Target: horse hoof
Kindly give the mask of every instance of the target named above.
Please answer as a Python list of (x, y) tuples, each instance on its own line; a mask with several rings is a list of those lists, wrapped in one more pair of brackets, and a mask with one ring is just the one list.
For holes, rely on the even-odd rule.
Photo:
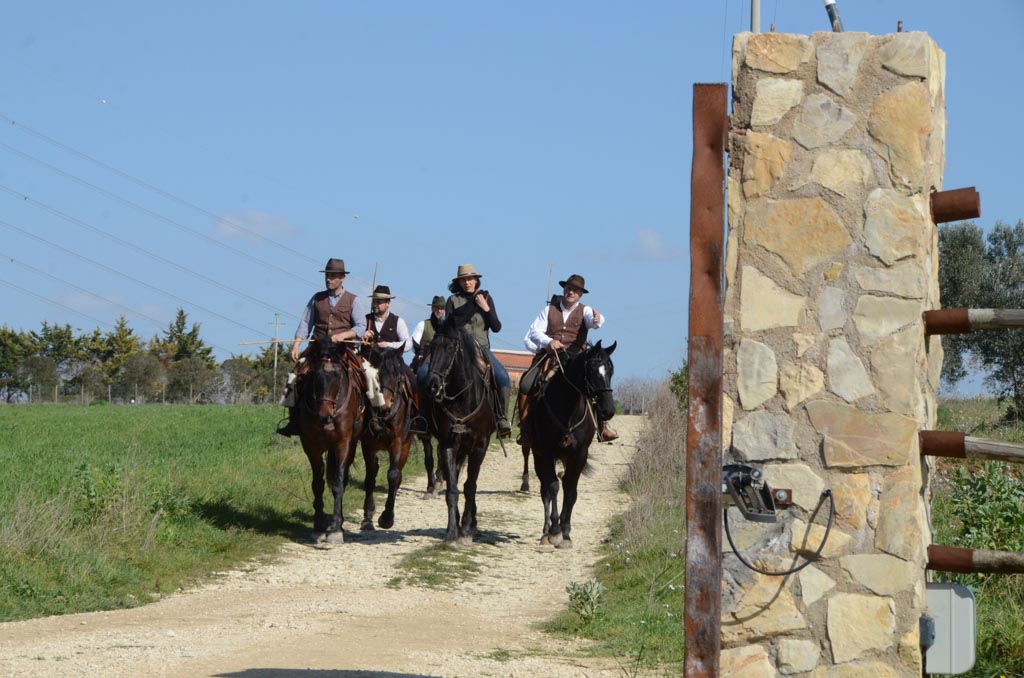
[(523, 483), (520, 488), (519, 491), (524, 493), (528, 493), (530, 492), (530, 488), (528, 483)]
[(546, 534), (540, 538), (539, 543), (539, 544), (544, 545), (550, 545), (551, 543), (549, 536)]
[(556, 544), (556, 548), (563, 549), (573, 549), (573, 542), (568, 539), (561, 539), (560, 543)]
[(472, 546), (473, 542), (473, 538), (470, 536), (464, 536), (466, 535), (458, 537), (455, 541), (455, 545), (463, 547)]
[(557, 547), (563, 543), (563, 538), (561, 533), (553, 534), (549, 535), (550, 542), (553, 546)]
[(374, 526), (372, 520), (370, 521), (365, 521), (361, 523), (360, 528), (361, 531), (374, 531)]
[(392, 527), (394, 523), (394, 515), (386, 515), (382, 514), (378, 521), (378, 526), (384, 529), (388, 529)]
[(344, 536), (342, 531), (338, 530), (327, 534), (326, 539), (327, 543), (334, 544), (339, 544), (344, 543)]
[(316, 544), (322, 543), (326, 541), (327, 537), (326, 533), (317, 531), (310, 534), (310, 539), (311, 543)]

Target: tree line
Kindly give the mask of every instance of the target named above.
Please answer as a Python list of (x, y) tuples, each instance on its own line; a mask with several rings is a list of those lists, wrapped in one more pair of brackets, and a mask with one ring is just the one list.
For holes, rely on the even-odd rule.
[[(26, 332), (12, 329), (5, 324), (0, 330), (0, 397), (6, 402), (89, 402), (103, 400), (122, 402), (225, 403), (271, 403), (279, 393), (281, 383), (291, 364), (284, 344), (267, 344), (257, 356), (234, 355), (218, 364), (212, 349), (201, 339), (199, 323), (189, 324), (187, 313), (179, 308), (174, 319), (163, 332), (147, 340), (134, 332), (123, 315), (119, 317), (112, 330), (103, 333), (98, 327), (90, 332), (73, 329), (70, 324), (60, 325), (43, 321), (39, 330)], [(274, 371), (275, 350), (278, 358), (277, 376)]]

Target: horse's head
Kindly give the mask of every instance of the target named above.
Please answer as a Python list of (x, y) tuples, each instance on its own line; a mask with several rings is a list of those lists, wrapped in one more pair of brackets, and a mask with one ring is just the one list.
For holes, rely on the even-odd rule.
[(390, 411), (396, 398), (406, 385), (406, 366), (402, 359), (403, 350), (398, 348), (388, 348), (380, 352), (375, 364), (378, 370), (379, 379), (385, 402), (384, 409)]
[(580, 355), (583, 372), (583, 392), (594, 404), (598, 416), (604, 421), (611, 419), (615, 413), (615, 404), (612, 389), (612, 380), (614, 367), (610, 357), (617, 346), (617, 341), (606, 349), (599, 340), (595, 345)]
[(436, 334), (430, 346), (430, 360), (427, 381), (427, 390), (432, 399), (436, 402), (440, 402), (446, 397), (446, 386), (450, 381), (463, 351), (463, 342), (457, 329), (444, 325), (441, 330)]
[(315, 343), (310, 352), (309, 358), (311, 362), (313, 386), (313, 394), (316, 400), (316, 410), (320, 423), (326, 431), (331, 431), (334, 427), (334, 418), (338, 400), (342, 395), (341, 390), (346, 373), (344, 362), (344, 354), (348, 349), (343, 346), (333, 345), (328, 341)]

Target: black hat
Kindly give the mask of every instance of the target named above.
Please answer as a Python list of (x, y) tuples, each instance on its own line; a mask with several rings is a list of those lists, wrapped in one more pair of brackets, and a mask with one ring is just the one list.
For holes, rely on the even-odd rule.
[(571, 274), (567, 280), (559, 281), (559, 286), (563, 287), (570, 285), (580, 288), (582, 294), (588, 293), (588, 291), (585, 287), (585, 281), (583, 277), (577, 274)]
[(345, 264), (343, 259), (330, 258), (324, 268), (321, 272), (328, 273), (339, 273), (345, 275), (349, 273), (349, 271), (345, 270)]
[(370, 297), (375, 300), (389, 300), (395, 298), (390, 292), (390, 288), (385, 285), (377, 285)]
[(435, 295), (432, 300), (430, 306), (433, 308), (444, 308), (446, 305), (446, 301), (444, 297), (439, 295)]

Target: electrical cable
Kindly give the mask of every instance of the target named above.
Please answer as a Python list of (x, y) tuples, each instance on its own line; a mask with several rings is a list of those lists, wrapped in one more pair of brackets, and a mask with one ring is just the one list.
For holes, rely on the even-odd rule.
[(817, 561), (827, 541), (832, 527), (835, 514), (834, 498), (831, 489), (827, 489), (822, 492), (815, 510), (811, 513), (812, 517), (819, 511), (827, 497), (830, 502), (830, 510), (826, 528), (820, 544), (815, 552), (802, 564), (784, 571), (769, 571), (756, 567), (742, 556), (733, 541), (730, 529), (727, 509), (723, 512), (724, 530), (729, 544), (733, 552), (742, 564), (757, 573), (769, 576), (787, 576), (800, 571), (812, 563)]
[(258, 336), (265, 335), (264, 331), (258, 330), (230, 318), (216, 311), (190, 301), (117, 270), (32, 233), (27, 230), (4, 221), (0, 219), (0, 226), (16, 231), (31, 238), (79, 259), (87, 262), (108, 272), (128, 280), (136, 284), (164, 295), (184, 304), (200, 310), (253, 333)]
[(0, 184), (0, 190), (19, 198), (23, 201), (71, 223), (91, 231), (105, 238), (144, 255), (230, 293), (241, 297), (275, 312), (297, 319), (297, 315), (288, 312), (251, 295), (215, 280), (205, 275), (148, 250), (65, 213), (57, 209), (8, 187)]

